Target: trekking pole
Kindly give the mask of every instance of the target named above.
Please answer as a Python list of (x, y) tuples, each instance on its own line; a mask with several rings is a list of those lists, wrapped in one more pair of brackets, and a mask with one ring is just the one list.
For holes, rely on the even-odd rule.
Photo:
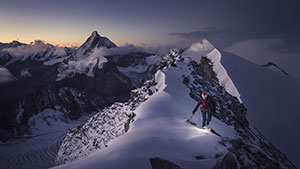
[(194, 114), (192, 114), (188, 120), (188, 121), (192, 121), (191, 120)]

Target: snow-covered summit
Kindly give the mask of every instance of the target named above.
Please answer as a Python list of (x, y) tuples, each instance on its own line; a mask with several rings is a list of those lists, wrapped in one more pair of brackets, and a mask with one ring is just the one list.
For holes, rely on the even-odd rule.
[(93, 31), (90, 36), (75, 52), (73, 57), (75, 58), (73, 59), (85, 57), (89, 55), (95, 48), (101, 48), (99, 47), (109, 48), (116, 47), (116, 46), (112, 41), (105, 37), (100, 36), (97, 31)]

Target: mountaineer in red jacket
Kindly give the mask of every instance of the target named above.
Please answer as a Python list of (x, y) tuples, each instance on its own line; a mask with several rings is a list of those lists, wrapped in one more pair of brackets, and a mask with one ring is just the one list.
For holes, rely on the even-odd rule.
[(207, 94), (206, 92), (202, 92), (202, 98), (200, 98), (196, 106), (193, 111), (191, 116), (189, 120), (190, 121), (200, 105), (202, 106), (200, 108), (202, 112), (202, 127), (205, 128), (205, 126), (208, 126), (210, 121), (211, 121), (212, 112), (215, 112), (216, 108), (216, 106), (215, 102), (212, 98), (212, 97)]

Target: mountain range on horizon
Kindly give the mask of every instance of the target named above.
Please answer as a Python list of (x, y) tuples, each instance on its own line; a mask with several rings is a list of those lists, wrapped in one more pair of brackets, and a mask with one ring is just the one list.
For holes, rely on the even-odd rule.
[[(167, 167), (174, 168), (295, 168), (299, 167), (300, 149), (299, 144), (300, 134), (296, 127), (300, 109), (297, 103), (300, 98), (300, 80), (290, 75), (275, 63), (260, 66), (231, 53), (215, 48), (208, 40), (203, 39), (187, 48), (172, 48), (163, 54), (145, 50), (132, 46), (117, 46), (108, 38), (100, 35), (95, 30), (80, 47), (74, 48), (56, 46), (39, 41), (29, 44), (14, 41), (10, 43), (0, 43), (0, 158), (1, 168), (94, 168), (101, 165), (107, 168), (151, 168), (155, 169)], [(202, 91), (206, 91), (216, 100), (217, 110), (213, 115), (211, 127), (215, 133), (190, 125), (184, 121), (190, 114), (200, 96)], [(198, 119), (193, 120), (198, 123)]]

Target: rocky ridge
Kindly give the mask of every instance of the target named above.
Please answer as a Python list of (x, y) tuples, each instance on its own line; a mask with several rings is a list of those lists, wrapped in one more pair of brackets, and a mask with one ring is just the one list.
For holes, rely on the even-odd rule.
[(123, 103), (115, 103), (109, 107), (106, 108), (94, 116), (86, 123), (82, 126), (78, 126), (77, 128), (71, 129), (66, 134), (58, 152), (56, 160), (56, 165), (67, 163), (89, 155), (97, 150), (102, 149), (109, 146), (109, 141), (122, 135), (128, 131), (130, 126), (130, 123), (134, 121), (135, 116), (134, 111), (138, 105), (148, 99), (151, 95), (157, 91), (155, 87), (156, 84), (154, 80), (146, 81), (142, 87), (131, 91), (131, 97), (127, 102)]

